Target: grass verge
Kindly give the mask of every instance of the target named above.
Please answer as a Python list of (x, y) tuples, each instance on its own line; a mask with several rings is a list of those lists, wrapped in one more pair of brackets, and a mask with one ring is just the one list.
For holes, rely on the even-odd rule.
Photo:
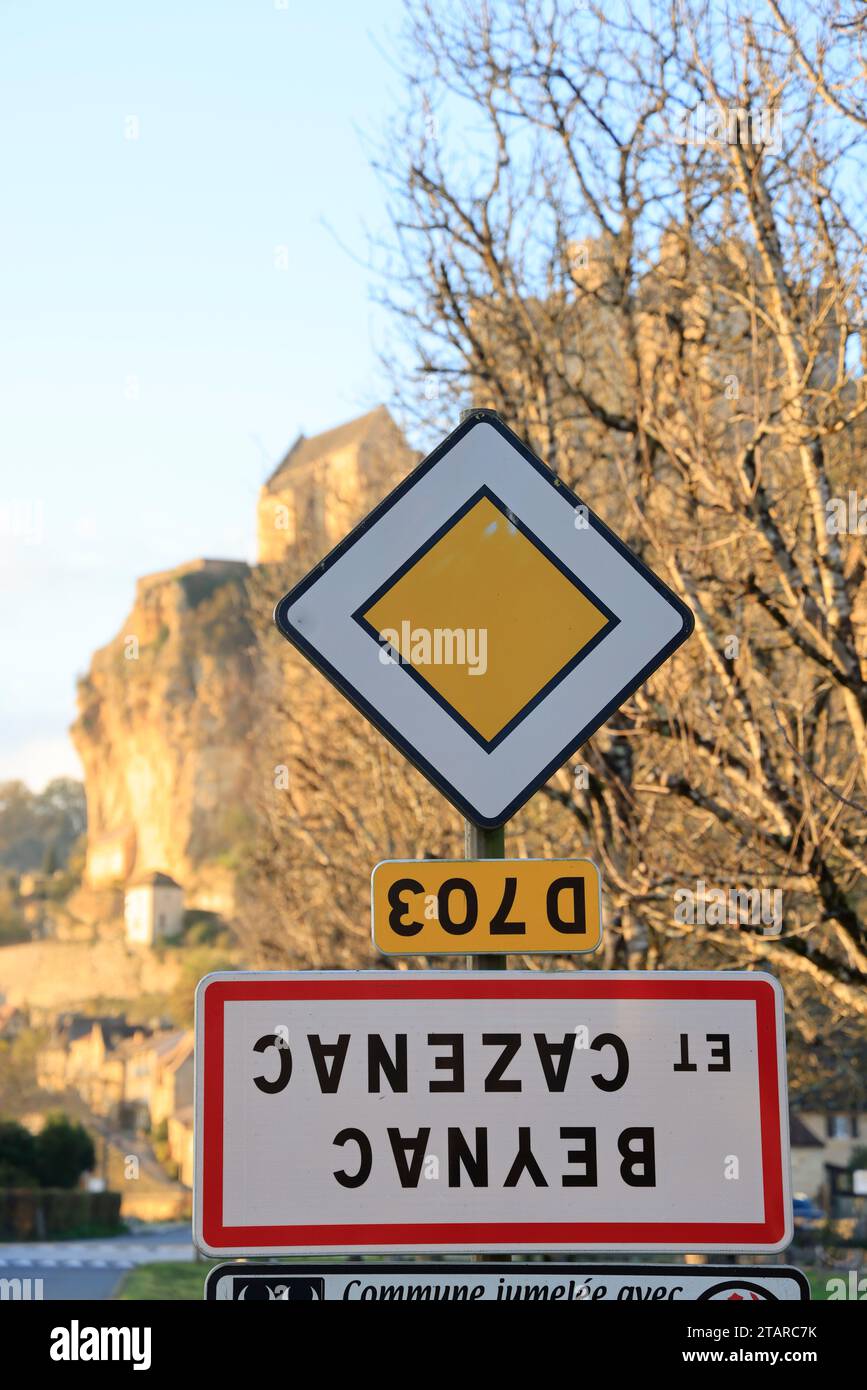
[(129, 1271), (115, 1297), (120, 1300), (139, 1301), (201, 1301), (203, 1297), (204, 1280), (213, 1262), (178, 1262), (167, 1261), (141, 1265)]

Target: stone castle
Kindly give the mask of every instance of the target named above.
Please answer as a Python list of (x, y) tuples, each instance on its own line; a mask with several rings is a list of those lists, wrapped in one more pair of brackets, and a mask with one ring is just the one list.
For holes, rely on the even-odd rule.
[[(116, 637), (94, 654), (88, 674), (79, 683), (77, 717), (71, 733), (84, 767), (88, 814), (87, 886), (96, 889), (119, 886), (147, 872), (163, 871), (184, 887), (186, 906), (232, 914), (234, 881), (234, 852), (244, 819), (247, 776), (246, 739), (251, 724), (255, 626), (271, 617), (252, 612), (247, 587), (254, 568), (236, 560), (198, 559), (138, 580), (133, 608)], [(262, 487), (257, 508), (257, 566), (274, 568), (274, 600), (332, 547), (410, 470), (417, 460), (385, 407), (312, 438), (299, 437)]]
[(367, 414), (310, 439), (300, 437), (262, 487), (257, 512), (258, 563), (282, 563), (301, 547), (315, 552), (314, 561), (331, 549), (410, 468), (416, 460), (384, 405)]

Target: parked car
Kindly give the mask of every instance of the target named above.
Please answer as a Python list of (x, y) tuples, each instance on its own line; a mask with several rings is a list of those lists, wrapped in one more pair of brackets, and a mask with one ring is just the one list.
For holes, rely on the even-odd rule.
[(823, 1226), (826, 1222), (825, 1213), (805, 1194), (800, 1193), (793, 1196), (793, 1206), (794, 1226), (796, 1230), (813, 1230)]

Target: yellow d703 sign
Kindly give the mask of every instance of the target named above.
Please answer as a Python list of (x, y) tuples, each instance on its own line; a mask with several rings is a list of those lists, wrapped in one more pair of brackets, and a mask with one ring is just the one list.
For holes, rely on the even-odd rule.
[(386, 955), (436, 954), (579, 953), (595, 951), (601, 940), (601, 887), (599, 871), (591, 860), (427, 860), (419, 861), (383, 861), (374, 868), (371, 881), (372, 933), (374, 944)]

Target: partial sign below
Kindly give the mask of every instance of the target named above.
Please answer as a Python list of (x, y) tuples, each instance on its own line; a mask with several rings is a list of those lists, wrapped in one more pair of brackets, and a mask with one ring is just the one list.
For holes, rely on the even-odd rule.
[(470, 819), (486, 827), (503, 824), (688, 637), (694, 620), (687, 606), (490, 411), (475, 411), (277, 605), (274, 618), (281, 632)]
[(596, 951), (601, 941), (601, 887), (599, 870), (591, 860), (464, 860), (382, 861), (371, 875), (372, 939), (379, 950), (386, 955), (488, 954), (493, 953), (579, 953)]
[(206, 1254), (511, 1250), (782, 1250), (792, 1239), (782, 994), (774, 978), (760, 973), (420, 972), (234, 973), (206, 976), (197, 991), (195, 1240)]
[(486, 1264), (482, 1270), (477, 1265), (450, 1263), (374, 1264), (367, 1263), (307, 1264), (258, 1264), (228, 1263), (215, 1266), (205, 1278), (205, 1300), (240, 1301), (361, 1301), (465, 1303), (479, 1301), (665, 1302), (684, 1301), (809, 1301), (809, 1282), (797, 1268), (767, 1267), (600, 1264)]

